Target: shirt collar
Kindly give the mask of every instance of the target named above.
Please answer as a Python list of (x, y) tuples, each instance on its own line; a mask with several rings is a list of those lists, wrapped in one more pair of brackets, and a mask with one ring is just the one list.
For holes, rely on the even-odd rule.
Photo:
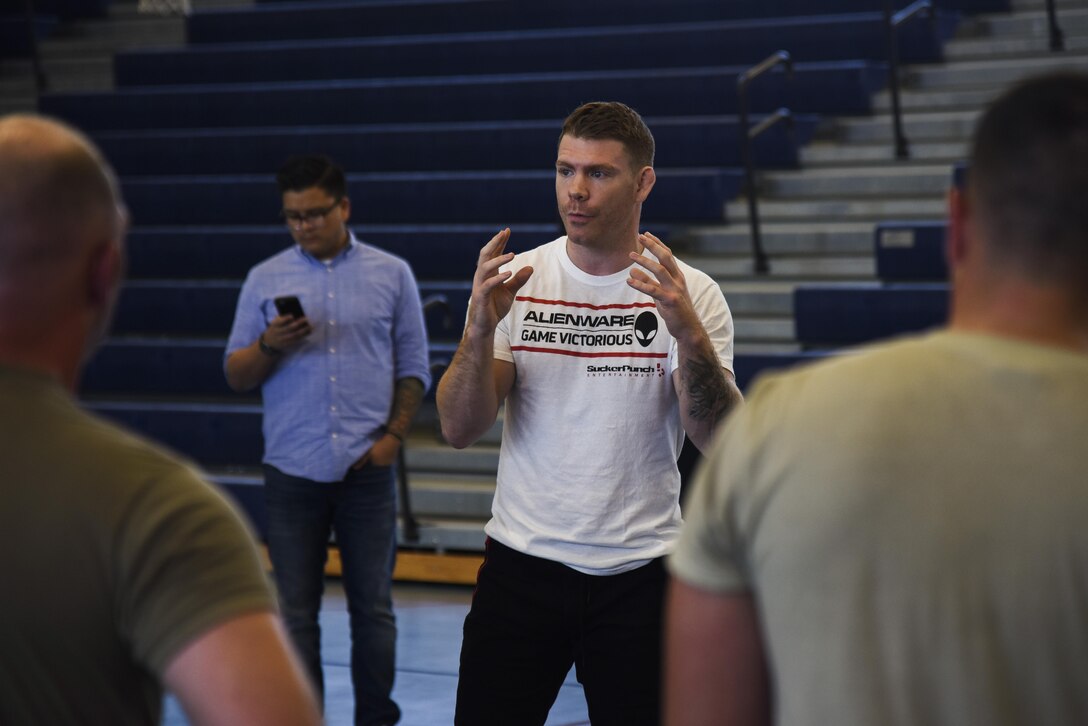
[(295, 243), (295, 249), (302, 259), (312, 264), (336, 266), (342, 263), (356, 253), (361, 244), (355, 237), (352, 231), (348, 229), (349, 242), (342, 252), (330, 260), (326, 261), (319, 260), (308, 253), (299, 245)]

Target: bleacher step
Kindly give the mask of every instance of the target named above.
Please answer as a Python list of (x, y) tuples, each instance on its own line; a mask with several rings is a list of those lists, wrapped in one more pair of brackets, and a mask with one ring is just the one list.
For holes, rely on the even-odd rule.
[[(801, 158), (803, 167), (812, 169), (835, 166), (848, 166), (854, 168), (860, 166), (884, 164), (896, 161), (896, 154), (894, 146), (890, 140), (879, 143), (853, 143), (848, 145), (823, 142), (817, 142), (805, 147), (801, 151)], [(946, 170), (952, 164), (965, 158), (968, 150), (967, 141), (927, 142), (915, 143), (912, 139), (908, 139), (910, 156), (912, 160), (943, 163)]]
[[(782, 223), (761, 225), (760, 234), (764, 251), (770, 255), (780, 255), (863, 254), (871, 251), (871, 226), (867, 224), (826, 222), (818, 224), (806, 223), (802, 224)], [(733, 224), (712, 226), (688, 227), (670, 238), (670, 243), (682, 260), (690, 256), (707, 256), (714, 255), (747, 257), (751, 255), (751, 231), (747, 225)]]
[(965, 62), (946, 65), (913, 66), (906, 72), (908, 84), (917, 89), (937, 89), (942, 88), (973, 87), (985, 84), (1005, 85), (1042, 72), (1060, 69), (1088, 70), (1088, 53), (1053, 54), (1044, 58), (1015, 58), (987, 61)]
[(919, 165), (900, 164), (892, 166), (869, 166), (858, 168), (807, 169), (799, 172), (763, 172), (762, 185), (766, 193), (777, 199), (804, 199), (834, 197), (857, 199), (885, 197), (927, 196), (942, 192), (947, 188), (950, 179), (949, 168), (945, 165)]
[[(913, 141), (939, 141), (962, 140), (969, 138), (980, 110), (973, 109), (964, 111), (941, 111), (929, 113), (910, 113), (903, 116), (903, 129), (906, 136)], [(834, 134), (838, 141), (845, 144), (859, 142), (865, 143), (882, 142), (890, 142), (894, 136), (892, 116), (886, 114), (878, 114), (861, 118), (843, 118), (836, 122)]]
[[(889, 219), (938, 219), (946, 212), (943, 196), (923, 199), (879, 199), (860, 201), (835, 199), (803, 201), (781, 201), (773, 199), (761, 200), (759, 204), (760, 219), (769, 222), (847, 220), (874, 223)], [(726, 204), (727, 217), (737, 224), (747, 219), (747, 205), (742, 199)]]

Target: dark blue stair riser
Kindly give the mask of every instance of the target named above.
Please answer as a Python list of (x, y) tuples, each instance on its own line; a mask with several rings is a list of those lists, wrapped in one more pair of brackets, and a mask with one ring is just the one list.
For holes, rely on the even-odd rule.
[[(604, 26), (624, 24), (761, 18), (872, 11), (880, 7), (871, 0), (835, 0), (815, 4), (809, 0), (673, 0), (666, 2), (632, 2), (628, 0), (555, 0), (545, 3), (496, 2), (491, 0), (471, 0), (463, 2), (415, 3), (405, 6), (390, 3), (345, 5), (341, 3), (293, 3), (291, 7), (278, 8), (273, 3), (254, 12), (242, 10), (195, 14), (187, 21), (190, 42), (202, 43), (299, 38), (351, 37), (366, 35), (419, 34), (538, 28)], [(1009, 0), (945, 0), (937, 5), (945, 9), (975, 12), (1008, 10)]]
[[(95, 354), (84, 370), (78, 390), (84, 395), (147, 396), (151, 395), (208, 398), (228, 398), (238, 395), (226, 384), (223, 368), (225, 341), (202, 342), (174, 339), (145, 340), (137, 342), (116, 339), (107, 341)], [(445, 370), (456, 344), (448, 341), (431, 345), (431, 357), (438, 370)], [(433, 399), (433, 386), (427, 396)]]
[[(93, 93), (44, 94), (39, 101), (40, 109), (86, 130), (165, 129), (313, 125), (407, 122), (562, 119), (581, 103), (594, 100), (622, 100), (646, 117), (737, 114), (737, 80), (741, 67), (581, 73), (557, 73), (483, 77), (458, 77), (396, 80), (328, 82), (250, 86), (214, 86)], [(791, 79), (780, 68), (761, 77), (749, 87), (752, 112), (771, 112), (786, 106), (796, 113), (861, 114), (871, 110), (871, 94), (883, 86), (887, 76), (884, 63), (848, 61), (796, 65)]]
[(733, 368), (737, 386), (743, 391), (748, 391), (760, 374), (771, 371), (783, 371), (793, 367), (817, 361), (825, 358), (830, 354), (823, 352), (799, 352), (796, 353), (738, 354), (734, 357)]
[[(294, 243), (284, 225), (262, 227), (197, 229), (177, 228), (152, 230), (137, 228), (127, 236), (128, 275), (131, 279), (152, 278), (188, 279), (195, 278), (242, 279), (258, 263)], [(474, 272), (479, 251), (504, 225), (497, 223), (491, 225), (439, 227), (350, 225), (360, 240), (395, 254), (408, 261), (418, 281), (460, 279), (470, 279)], [(526, 250), (562, 235), (561, 225), (552, 224), (512, 226), (511, 250)], [(651, 231), (666, 240), (668, 229), (656, 225)]]
[[(554, 222), (557, 218), (554, 171), (533, 172), (475, 172), (436, 174), (373, 174), (349, 176), (349, 193), (352, 199), (351, 221), (365, 224), (477, 223), (503, 217), (506, 224)], [(272, 177), (178, 177), (123, 180), (123, 192), (135, 225), (193, 225), (266, 224), (277, 220), (282, 201)], [(643, 208), (643, 218), (665, 222), (721, 222), (725, 203), (739, 194), (744, 177), (740, 170), (707, 169), (703, 170), (659, 170), (656, 184)]]
[(261, 415), (259, 411), (225, 411), (221, 409), (204, 410), (193, 407), (182, 409), (170, 406), (111, 407), (102, 410), (91, 402), (87, 407), (103, 416), (144, 435), (197, 462), (204, 467), (259, 466), (263, 452), (263, 437), (261, 431)]
[(794, 291), (796, 335), (802, 345), (818, 346), (831, 345), (853, 345), (936, 327), (944, 323), (948, 316), (949, 290), (946, 284), (919, 284), (881, 287), (838, 288), (802, 287)]
[[(135, 281), (127, 284), (121, 290), (111, 331), (117, 335), (135, 335), (142, 334), (210, 337), (227, 337), (233, 321), (241, 282), (196, 283), (192, 282), (155, 282)], [(429, 338), (433, 340), (447, 340), (460, 338), (470, 292), (470, 282), (424, 283), (419, 286), (422, 298), (435, 294), (444, 294), (448, 300), (448, 311), (435, 309), (426, 314)]]
[[(270, 173), (291, 154), (326, 153), (351, 172), (406, 171), (548, 169), (554, 162), (562, 118), (539, 122), (359, 127), (273, 130), (100, 133), (94, 138), (120, 175)], [(657, 148), (655, 167), (741, 166), (739, 122), (734, 116), (712, 118), (648, 120)], [(776, 125), (754, 141), (754, 156), (762, 168), (797, 168), (799, 147), (812, 139), (820, 117), (801, 115), (795, 117), (792, 133), (784, 124)], [(754, 125), (762, 118), (757, 116), (750, 121)]]
[(6, 13), (0, 8), (0, 58), (12, 58), (31, 57), (33, 45), (51, 34), (56, 26), (58, 20), (54, 17), (38, 14), (34, 16), (33, 29), (33, 44), (21, 4), (18, 13)]
[(877, 277), (886, 282), (926, 281), (939, 282), (949, 280), (949, 274), (945, 251), (946, 223), (942, 221), (918, 222), (885, 223), (878, 225), (874, 234)]
[[(117, 54), (114, 67), (118, 86), (296, 81), (361, 77), (369, 78), (432, 75), (437, 68), (447, 75), (556, 71), (613, 70), (636, 68), (754, 65), (778, 50), (788, 50), (796, 62), (855, 59), (886, 60), (888, 47), (881, 12), (837, 16), (668, 24), (644, 26), (425, 36), (280, 43), (197, 46), (185, 50), (131, 51)], [(952, 35), (957, 17), (942, 14), (938, 23), (914, 23), (904, 26), (899, 34), (900, 59), (907, 63), (936, 62), (941, 59), (941, 39)]]

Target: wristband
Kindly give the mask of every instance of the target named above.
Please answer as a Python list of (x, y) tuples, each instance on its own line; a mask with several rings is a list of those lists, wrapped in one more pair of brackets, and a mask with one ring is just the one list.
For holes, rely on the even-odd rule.
[(404, 437), (401, 435), (391, 430), (387, 426), (383, 426), (382, 429), (383, 433), (388, 434), (392, 436), (397, 439), (400, 443), (404, 443)]
[(262, 332), (258, 340), (258, 344), (260, 352), (270, 357), (277, 357), (281, 355), (282, 351), (272, 347), (267, 344), (264, 339), (264, 333)]

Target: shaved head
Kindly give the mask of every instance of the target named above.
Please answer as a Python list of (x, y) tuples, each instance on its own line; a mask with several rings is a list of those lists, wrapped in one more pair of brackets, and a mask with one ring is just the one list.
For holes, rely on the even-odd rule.
[(97, 148), (82, 134), (61, 122), (27, 114), (0, 117), (0, 363), (49, 372), (74, 389), (82, 363), (106, 333), (117, 296), (124, 265), (122, 243), (127, 221), (114, 173)]
[(0, 281), (43, 264), (53, 265), (76, 253), (97, 236), (120, 236), (124, 218), (115, 175), (97, 149), (81, 133), (59, 122), (31, 115), (14, 115), (0, 118), (0, 221)]

